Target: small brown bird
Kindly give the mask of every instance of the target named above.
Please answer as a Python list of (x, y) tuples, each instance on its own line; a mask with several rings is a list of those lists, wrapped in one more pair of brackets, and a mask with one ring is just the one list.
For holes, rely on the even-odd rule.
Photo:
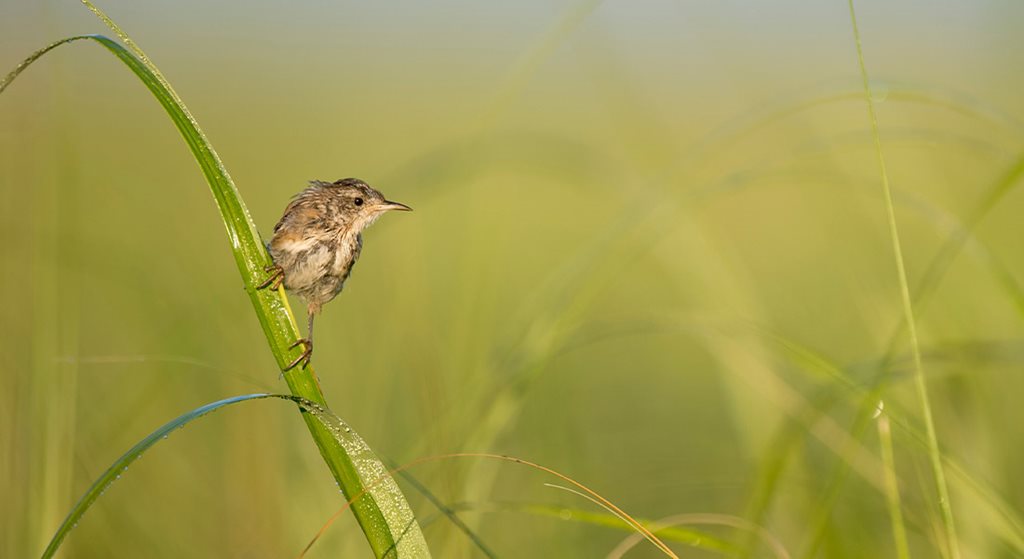
[(303, 344), (305, 351), (284, 370), (290, 369), (301, 363), (303, 367), (308, 366), (313, 348), (313, 321), (322, 306), (340, 293), (362, 249), (362, 231), (389, 210), (412, 211), (407, 205), (386, 200), (382, 194), (361, 180), (347, 177), (333, 182), (311, 181), (310, 186), (295, 196), (274, 228), (274, 234), (267, 246), (275, 264), (266, 268), (272, 275), (256, 288), (277, 288), (281, 285), (307, 301), (308, 323), (308, 337), (297, 341), (292, 347)]

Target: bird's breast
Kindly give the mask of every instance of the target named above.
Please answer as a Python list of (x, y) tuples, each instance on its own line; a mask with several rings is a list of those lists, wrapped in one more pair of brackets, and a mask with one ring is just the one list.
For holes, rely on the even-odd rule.
[(361, 235), (357, 234), (353, 235), (349, 234), (344, 234), (339, 240), (331, 270), (332, 274), (343, 278), (347, 277), (355, 260), (360, 256), (362, 242)]

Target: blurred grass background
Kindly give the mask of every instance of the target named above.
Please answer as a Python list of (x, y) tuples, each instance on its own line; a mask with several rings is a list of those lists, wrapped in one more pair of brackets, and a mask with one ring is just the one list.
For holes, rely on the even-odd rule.
[[(379, 453), (398, 462), (463, 450), (517, 455), (572, 475), (639, 518), (705, 512), (747, 518), (768, 529), (795, 557), (894, 556), (875, 429), (855, 431), (860, 396), (822, 372), (828, 362), (867, 390), (901, 323), (898, 286), (845, 2), (521, 2), (517, 3), (109, 2), (101, 4), (161, 67), (217, 147), (265, 235), (305, 180), (359, 176), (417, 212), (383, 219), (368, 232), (364, 254), (344, 293), (318, 320), (317, 366), (328, 401)], [(35, 556), (81, 492), (122, 452), (166, 420), (209, 401), (246, 392), (284, 390), (243, 292), (207, 187), (175, 129), (138, 81), (95, 45), (78, 44), (48, 54), (0, 97), (0, 176), (4, 309), (0, 316), (0, 449), (0, 556)], [(969, 224), (1024, 154), (1022, 6), (1012, 2), (857, 3), (912, 291), (943, 244)], [(276, 402), (257, 402), (213, 415), (157, 446), (106, 493), (65, 543), (67, 557), (295, 556), (342, 502), (294, 410)], [(934, 291), (916, 309), (940, 443), (966, 474), (951, 480), (952, 498), (965, 557), (1020, 557), (1024, 459), (1022, 305), (1021, 194), (1011, 189), (981, 221)], [(508, 465), (459, 460), (425, 465), (411, 471), (445, 502), (466, 505), (465, 517), (501, 557), (586, 557), (606, 555), (626, 533), (517, 511), (516, 503), (586, 508), (578, 497), (542, 486), (548, 478)], [(105, 31), (77, 2), (0, 2), (0, 62), (9, 69), (38, 47), (71, 34)], [(941, 555), (941, 525), (924, 447), (897, 426), (895, 459), (913, 556)], [(897, 334), (885, 404), (921, 431), (905, 338)], [(369, 556), (364, 539), (348, 514), (331, 527), (310, 556)], [(475, 557), (480, 553), (448, 522), (423, 524), (435, 557)], [(422, 522), (436, 511), (410, 488), (406, 490)], [(734, 529), (706, 527), (717, 536), (739, 539)], [(632, 556), (655, 557), (654, 548), (639, 546)], [(717, 556), (676, 546), (686, 556)]]

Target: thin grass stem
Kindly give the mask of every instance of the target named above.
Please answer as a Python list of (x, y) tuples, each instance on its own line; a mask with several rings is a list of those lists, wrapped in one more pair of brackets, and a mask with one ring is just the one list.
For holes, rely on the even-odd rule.
[[(526, 466), (552, 475), (572, 485), (587, 495), (590, 499), (609, 511), (631, 528), (641, 534), (664, 554), (674, 559), (678, 559), (677, 555), (659, 538), (646, 526), (602, 496), (588, 487), (564, 474), (542, 465), (511, 456), (488, 453), (453, 453), (444, 455), (426, 457), (418, 459), (388, 471), (377, 481), (368, 481), (368, 487), (372, 488), (380, 481), (385, 481), (388, 475), (402, 472), (415, 466), (429, 462), (458, 458), (483, 458), (501, 460)], [(299, 557), (303, 557), (326, 531), (336, 518), (361, 496), (357, 495), (350, 499), (348, 503), (328, 520), (311, 540)]]
[(895, 212), (889, 177), (881, 144), (877, 117), (871, 91), (853, 0), (848, 0), (848, 4), (860, 71), (878, 165), (883, 186), (887, 217), (898, 276), (903, 313), (909, 337), (915, 372), (915, 386), (927, 431), (929, 456), (939, 500), (949, 554), (954, 559), (960, 559), (959, 545), (936, 431), (921, 357), (919, 342)]
[(898, 559), (910, 559), (910, 555), (905, 524), (902, 512), (902, 506), (899, 488), (899, 481), (895, 469), (895, 462), (891, 428), (888, 414), (880, 401), (877, 420), (881, 455), (884, 466), (884, 473), (886, 497)]

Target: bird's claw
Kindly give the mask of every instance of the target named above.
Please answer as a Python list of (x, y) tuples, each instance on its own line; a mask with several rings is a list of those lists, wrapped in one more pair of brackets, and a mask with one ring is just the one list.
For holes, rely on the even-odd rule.
[(292, 369), (300, 364), (304, 370), (309, 364), (313, 349), (312, 341), (309, 339), (300, 339), (289, 346), (289, 350), (301, 345), (305, 345), (305, 348), (302, 354), (290, 363), (284, 370), (287, 371)]
[(282, 267), (276, 264), (272, 264), (264, 267), (265, 272), (272, 273), (269, 277), (260, 284), (256, 286), (256, 289), (263, 289), (269, 287), (274, 290), (276, 290), (280, 287), (284, 280), (284, 272)]

